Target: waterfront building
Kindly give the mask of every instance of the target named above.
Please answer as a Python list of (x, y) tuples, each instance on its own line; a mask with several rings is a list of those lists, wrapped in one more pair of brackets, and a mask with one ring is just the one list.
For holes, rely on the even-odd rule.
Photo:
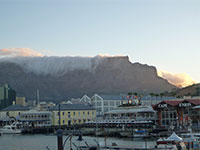
[(103, 116), (105, 112), (112, 110), (116, 108), (122, 104), (123, 102), (126, 103), (128, 102), (128, 98), (127, 100), (122, 97), (123, 96), (117, 95), (103, 95), (93, 94), (95, 95), (91, 97), (92, 106), (96, 109), (97, 115), (98, 117)]
[(91, 98), (86, 95), (84, 95), (80, 100), (82, 103), (91, 104)]
[(52, 113), (52, 119), (53, 125), (59, 125), (60, 122), (60, 125), (68, 125), (68, 126), (76, 124), (81, 124), (87, 122), (94, 121), (96, 118), (96, 110), (92, 107), (88, 105), (80, 104), (60, 104), (60, 121), (59, 118), (59, 105), (54, 106), (49, 109)]
[(0, 110), (4, 108), (8, 107), (8, 106), (13, 104), (14, 101), (15, 103), (16, 98), (16, 94), (15, 90), (14, 90), (7, 84), (3, 85), (5, 86), (0, 87)]
[(19, 105), (26, 106), (26, 102), (25, 97), (16, 97), (16, 105)]
[(51, 126), (52, 124), (52, 113), (48, 111), (43, 111), (33, 110), (29, 110), (31, 111), (24, 112), (20, 114), (20, 116), (19, 121), (23, 122), (26, 125), (28, 125), (32, 127), (42, 127)]
[(52, 102), (47, 102), (43, 101), (39, 103), (38, 108), (38, 109), (42, 111), (47, 110), (49, 110), (49, 108), (54, 106), (56, 105)]
[(91, 98), (86, 95), (85, 95), (81, 98), (75, 98), (77, 99), (73, 98), (70, 100), (63, 102), (60, 103), (65, 104), (82, 104), (91, 105)]
[(200, 121), (200, 117), (197, 117), (196, 114), (200, 114), (200, 109), (198, 109), (200, 104), (200, 99), (182, 99), (178, 100), (169, 100), (163, 101), (154, 106), (154, 108), (158, 113), (158, 121), (157, 119), (158, 125), (166, 126), (183, 127), (190, 126), (197, 123), (198, 124), (200, 125), (199, 123)]
[(131, 123), (155, 123), (156, 119), (156, 112), (157, 111), (153, 110), (152, 106), (148, 105), (150, 106), (139, 105), (135, 105), (129, 104), (131, 105), (122, 105), (116, 109), (112, 110), (109, 111), (104, 114), (104, 119), (100, 122), (107, 123), (122, 123), (120, 124), (126, 123), (124, 124)]
[(159, 96), (155, 96), (147, 95), (146, 96), (142, 96), (140, 100), (141, 100), (142, 105), (155, 105), (165, 100), (176, 100), (177, 98), (176, 97), (162, 96), (163, 97)]
[(28, 111), (30, 109), (28, 107), (19, 105), (11, 105), (5, 108), (0, 111), (1, 115), (4, 116), (15, 119), (16, 120), (18, 120), (21, 113)]

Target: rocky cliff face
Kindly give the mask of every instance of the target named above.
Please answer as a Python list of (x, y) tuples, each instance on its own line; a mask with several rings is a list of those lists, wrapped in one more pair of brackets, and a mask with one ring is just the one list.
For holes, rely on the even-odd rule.
[[(54, 100), (58, 99), (61, 100), (70, 98), (83, 96), (85, 94), (91, 95), (95, 93), (104, 94), (119, 94), (131, 92), (149, 93), (152, 92), (162, 92), (167, 90), (171, 90), (174, 86), (170, 84), (165, 80), (157, 76), (157, 72), (155, 67), (139, 64), (141, 63), (131, 63), (127, 57), (96, 57), (88, 59), (83, 61), (75, 60), (67, 60), (61, 61), (62, 58), (58, 58), (53, 59), (50, 64), (47, 58), (34, 59), (28, 58), (33, 60), (24, 59), (19, 61), (2, 60), (0, 63), (0, 85), (7, 83), (16, 90), (18, 96), (25, 96), (29, 99), (36, 99), (36, 90), (39, 89), (40, 93), (40, 98), (44, 100)], [(71, 67), (75, 64), (76, 63), (75, 67)], [(36, 69), (40, 68), (41, 71)], [(35, 66), (32, 69), (31, 66)]]

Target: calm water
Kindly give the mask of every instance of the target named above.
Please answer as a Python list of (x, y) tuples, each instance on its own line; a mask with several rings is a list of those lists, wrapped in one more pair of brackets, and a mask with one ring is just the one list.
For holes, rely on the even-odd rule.
[[(3, 135), (1, 136), (0, 137), (0, 150), (47, 150), (46, 145), (51, 150), (57, 150), (57, 137), (54, 135)], [(144, 148), (145, 146), (145, 141), (141, 140), (137, 140), (120, 138), (107, 138), (107, 145), (111, 145), (114, 142), (121, 146), (125, 146), (125, 147), (129, 146), (136, 148)], [(84, 136), (83, 139), (90, 145), (95, 145), (94, 139), (96, 138), (94, 137), (88, 137)], [(79, 146), (80, 145), (84, 145), (84, 142), (79, 142), (78, 143), (77, 138), (79, 138), (74, 136), (72, 139), (72, 142)], [(148, 141), (147, 143), (148, 147), (154, 147), (155, 143), (155, 141)], [(104, 138), (97, 138), (96, 140), (103, 145), (104, 143)], [(69, 150), (69, 142), (68, 140), (65, 146), (65, 150)], [(67, 136), (64, 136), (63, 140), (65, 140)], [(75, 150), (75, 147), (72, 148)]]

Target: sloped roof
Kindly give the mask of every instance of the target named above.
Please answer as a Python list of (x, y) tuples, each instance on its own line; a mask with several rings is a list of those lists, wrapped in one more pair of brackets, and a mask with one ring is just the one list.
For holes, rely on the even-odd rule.
[(181, 141), (184, 140), (180, 137), (174, 132), (173, 131), (172, 135), (167, 138), (166, 141)]
[(123, 100), (123, 97), (119, 95), (101, 95), (99, 96), (105, 100)]
[[(88, 105), (82, 104), (61, 104), (60, 106), (60, 110), (94, 110), (96, 109)], [(59, 110), (59, 105), (55, 105), (57, 106), (50, 107), (49, 111), (50, 110)]]
[(180, 100), (166, 100), (159, 103), (155, 105), (154, 107), (158, 106), (158, 104), (163, 104), (163, 103), (167, 104), (171, 106), (176, 106), (181, 103), (183, 102), (187, 102), (192, 104), (195, 105), (200, 105), (200, 99), (182, 99)]
[(1, 110), (2, 111), (24, 111), (29, 110), (29, 108), (25, 106), (19, 105), (11, 105)]
[(195, 105), (200, 105), (200, 99), (185, 99), (184, 102), (189, 102)]
[(163, 101), (163, 102), (172, 106), (175, 106), (182, 102), (184, 100), (167, 100)]

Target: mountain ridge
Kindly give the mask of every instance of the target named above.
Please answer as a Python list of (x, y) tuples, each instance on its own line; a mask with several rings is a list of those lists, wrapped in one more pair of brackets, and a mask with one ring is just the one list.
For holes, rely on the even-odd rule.
[[(43, 74), (38, 73), (33, 70), (28, 70), (22, 64), (31, 66), (31, 64), (27, 64), (26, 58), (21, 65), (15, 61), (8, 61), (0, 62), (0, 85), (7, 83), (11, 85), (16, 91), (18, 96), (25, 96), (31, 100), (36, 99), (36, 92), (38, 88), (40, 92), (40, 98), (44, 100), (64, 100), (83, 96), (84, 94), (91, 95), (96, 93), (103, 94), (122, 94), (127, 93), (131, 91), (143, 93), (157, 92), (161, 92), (170, 90), (175, 87), (162, 78), (157, 75), (157, 71), (155, 67), (141, 64), (137, 62), (138, 63), (130, 63), (128, 56), (119, 57), (109, 57), (97, 58), (93, 57), (88, 60), (81, 60), (77, 59), (75, 62), (72, 58), (70, 61), (63, 59), (63, 62), (58, 58), (54, 60), (56, 64), (57, 60), (62, 66), (57, 66), (60, 73), (56, 75), (51, 73)], [(41, 58), (30, 61), (33, 65), (38, 64), (37, 61), (39, 60), (42, 66), (46, 67), (44, 63), (54, 64), (54, 62), (49, 63), (47, 58), (43, 59)], [(59, 70), (59, 67), (66, 69), (72, 69), (67, 71), (63, 70)], [(76, 61), (84, 62), (80, 66)], [(71, 66), (75, 65), (71, 63), (75, 63), (76, 67), (74, 70)], [(51, 65), (47, 65), (49, 71), (51, 71)], [(84, 63), (89, 66), (84, 67)], [(66, 62), (70, 62), (69, 64), (65, 64)]]

